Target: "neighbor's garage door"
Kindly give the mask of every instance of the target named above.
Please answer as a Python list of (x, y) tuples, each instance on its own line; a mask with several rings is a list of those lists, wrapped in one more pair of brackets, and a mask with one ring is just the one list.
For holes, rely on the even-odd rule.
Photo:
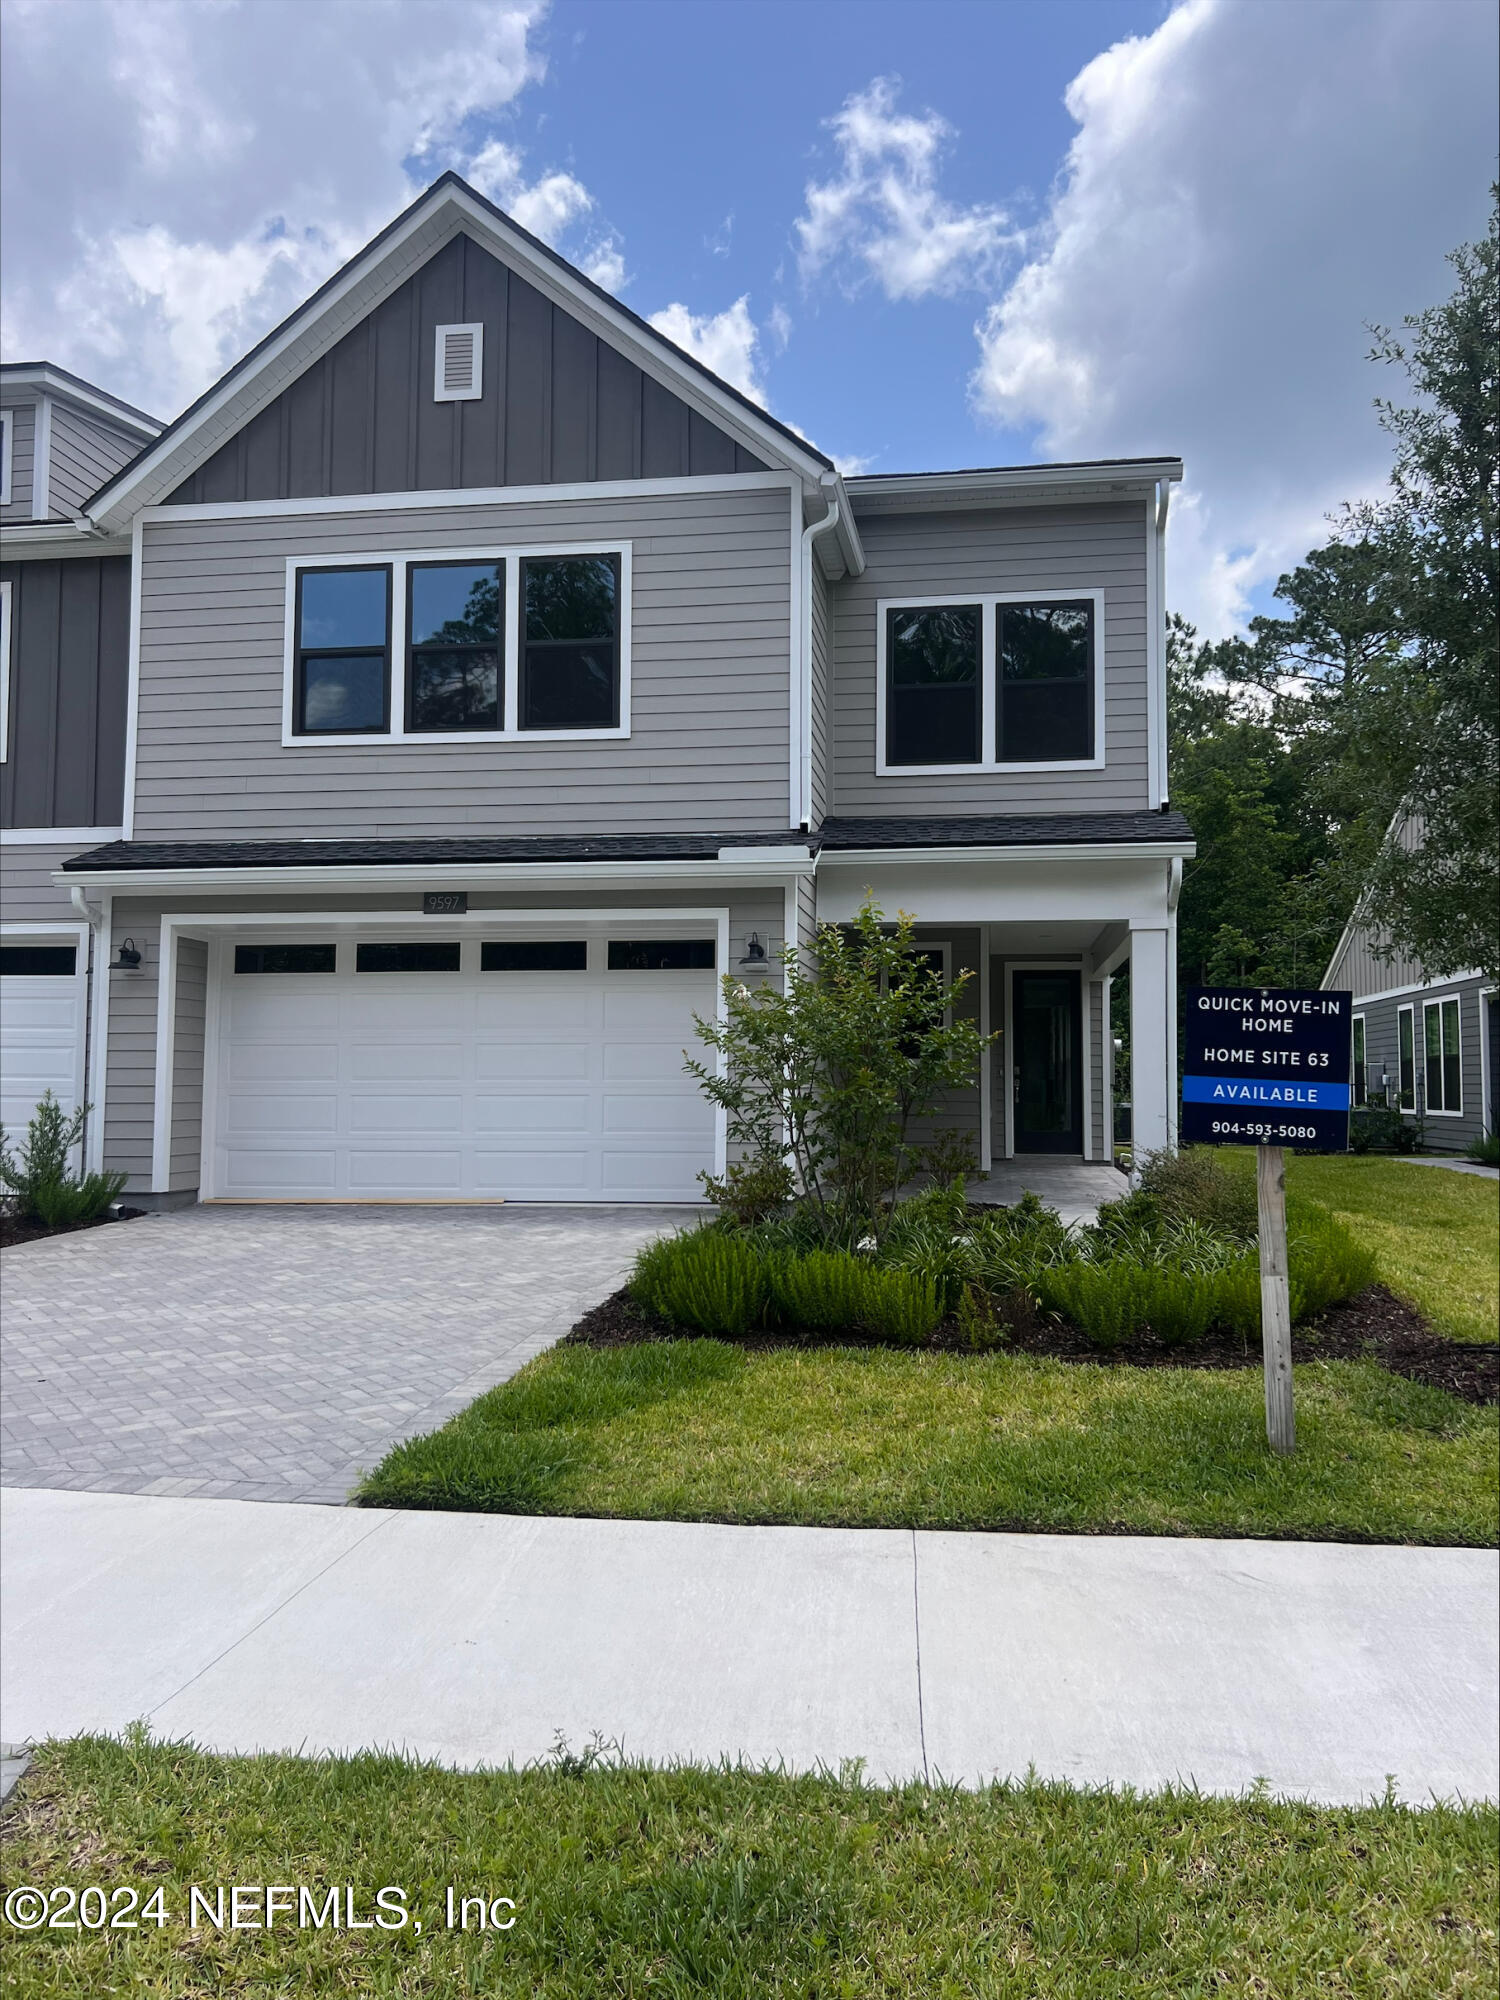
[(69, 1113), (76, 1107), (80, 1091), (85, 1029), (86, 984), (81, 946), (71, 940), (63, 944), (40, 934), (34, 941), (8, 937), (0, 949), (0, 1120), (13, 1143), (21, 1138), (39, 1099), (49, 1088)]
[(714, 1008), (713, 944), (705, 940), (446, 940), (423, 937), (323, 943), (287, 940), (230, 946), (221, 965), (213, 1195), (354, 1199), (671, 1200), (702, 1198), (697, 1175), (714, 1164), (715, 1117), (682, 1068), (683, 1050), (697, 1046), (691, 1016)]

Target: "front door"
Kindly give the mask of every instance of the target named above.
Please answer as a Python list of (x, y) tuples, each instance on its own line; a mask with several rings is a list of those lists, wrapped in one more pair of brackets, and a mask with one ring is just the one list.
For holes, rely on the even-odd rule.
[(1013, 1048), (1014, 1150), (1018, 1153), (1082, 1153), (1083, 1116), (1080, 973), (1073, 971), (1016, 971), (1013, 975)]

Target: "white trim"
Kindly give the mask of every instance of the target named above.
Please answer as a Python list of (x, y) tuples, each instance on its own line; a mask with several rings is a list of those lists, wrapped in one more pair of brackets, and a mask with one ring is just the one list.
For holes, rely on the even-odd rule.
[[(357, 893), (393, 889), (586, 886), (602, 883), (707, 883), (761, 884), (815, 873), (815, 865), (805, 850), (791, 849), (788, 862), (774, 865), (759, 857), (745, 863), (728, 860), (686, 861), (626, 861), (394, 864), (261, 868), (56, 870), (51, 879), (59, 886), (138, 894), (148, 891), (251, 894), (277, 889), (299, 894), (323, 889)], [(764, 856), (764, 850), (748, 850), (754, 856)]]
[(93, 385), (69, 379), (60, 371), (44, 363), (31, 367), (8, 363), (0, 373), (0, 381), (6, 389), (23, 388), (49, 392), (62, 401), (73, 403), (92, 414), (103, 417), (112, 426), (135, 433), (142, 439), (149, 440), (158, 436), (164, 427), (160, 421), (130, 409)]
[[(439, 403), (481, 400), (483, 392), (483, 361), (484, 325), (482, 321), (438, 324), (435, 329), (433, 400)], [(452, 390), (445, 386), (447, 336), (466, 334), (471, 337), (473, 342), (471, 374), (466, 385)]]
[(171, 1127), (172, 1123), (175, 1045), (176, 990), (180, 925), (169, 918), (161, 921), (158, 973), (154, 1081), (151, 1192), (168, 1192), (171, 1178)]
[(803, 691), (804, 679), (808, 677), (810, 664), (803, 631), (810, 621), (810, 547), (803, 527), (801, 491), (794, 486), (790, 492), (788, 662), (788, 793), (789, 827), (794, 830), (808, 824), (809, 812), (803, 788), (803, 733), (806, 704)]
[(992, 1029), (991, 962), (990, 926), (982, 921), (979, 927), (979, 1029), (982, 1039), (980, 1066), (980, 1171), (988, 1172), (992, 1166), (993, 1084), (993, 1047), (990, 1037)]
[(110, 536), (94, 531), (82, 519), (39, 523), (24, 521), (0, 525), (0, 559), (9, 562), (53, 560), (126, 554), (130, 552), (130, 535)]
[(96, 827), (34, 827), (0, 830), (0, 847), (25, 846), (95, 846), (123, 839), (125, 831), (122, 825)]
[(138, 518), (154, 522), (287, 518), (343, 513), (408, 512), (442, 508), (517, 507), (549, 502), (611, 500), (796, 488), (796, 481), (788, 472), (770, 472), (705, 475), (515, 486), (409, 490), (402, 492), (228, 502), (158, 504), (141, 509)]
[[(862, 869), (884, 863), (901, 866), (974, 862), (988, 867), (1001, 862), (1009, 866), (1028, 860), (1048, 861), (1062, 859), (1151, 860), (1191, 858), (1196, 852), (1195, 843), (1171, 842), (1098, 842), (920, 847), (822, 850), (818, 859), (821, 868), (857, 867)], [(946, 767), (954, 770), (972, 767)]]
[(1492, 1099), (1493, 1080), (1491, 1075), (1490, 1048), (1486, 1003), (1492, 1008), (1500, 1003), (1500, 994), (1494, 986), (1479, 989), (1479, 1032), (1481, 1104), (1480, 1111), (1481, 1131), (1487, 1135), (1494, 1129)]
[(1160, 726), (1165, 696), (1165, 626), (1158, 565), (1159, 552), (1158, 499), (1155, 492), (1146, 500), (1146, 627), (1147, 649), (1147, 802), (1149, 809), (1158, 809), (1166, 795), (1163, 739)]
[(141, 662), (141, 614), (144, 522), (138, 515), (132, 525), (131, 570), (128, 643), (128, 686), (122, 805), (124, 822), (122, 838), (133, 839), (137, 772), (138, 720)]
[(1476, 969), (1458, 972), (1444, 979), (1423, 981), (1352, 997), (1351, 1006), (1371, 1006), (1382, 1000), (1389, 1000), (1406, 996), (1440, 994), (1443, 990), (1482, 978), (1482, 972)]
[(1100, 988), (1101, 1026), (1101, 1053), (1102, 1073), (1100, 1081), (1102, 1114), (1103, 1160), (1113, 1164), (1115, 1157), (1114, 1110), (1114, 1076), (1115, 1052), (1112, 1025), (1112, 975), (1106, 972), (1097, 982)]
[(1081, 1123), (1082, 1157), (1085, 1161), (1093, 1161), (1092, 1133), (1093, 1101), (1092, 1094), (1092, 994), (1095, 983), (1089, 976), (1086, 968), (1080, 964), (1081, 1057), (1083, 1112)]
[[(1418, 1112), (1418, 1096), (1417, 1087), (1421, 1055), (1416, 1034), (1415, 1006), (1411, 1002), (1397, 1007), (1396, 1086), (1397, 1108), (1401, 1115), (1415, 1117)], [(1411, 1019), (1412, 1053), (1412, 1101), (1410, 1106), (1402, 1102), (1400, 1018), (1404, 1015)]]
[(12, 499), (12, 467), (15, 412), (12, 407), (0, 408), (0, 505), (9, 505)]
[[(876, 720), (875, 773), (877, 777), (996, 775), (1104, 769), (1106, 760), (1105, 591), (1101, 588), (1041, 589), (1023, 591), (934, 594), (916, 593), (876, 600)], [(1022, 762), (997, 760), (993, 755), (998, 709), (995, 607), (1009, 603), (1074, 602), (1088, 598), (1093, 606), (1094, 755), (1088, 758)], [(972, 763), (919, 765), (887, 763), (887, 646), (888, 614), (892, 611), (938, 608), (949, 606), (978, 606), (981, 620), (981, 759)]]
[(13, 589), (11, 580), (4, 579), (0, 581), (0, 764), (8, 759), (8, 738), (12, 672), (12, 603)]
[[(431, 919), (411, 910), (335, 911), (174, 912), (162, 915), (151, 1177), (153, 1193), (169, 1187), (173, 1073), (162, 1047), (175, 1031), (162, 1025), (175, 1021), (175, 1004), (166, 1001), (168, 956), (175, 973), (177, 940), (184, 935), (209, 932), (200, 1162), (200, 1200), (217, 1200), (212, 1181), (216, 1147), (217, 1082), (226, 949), (236, 933), (293, 928), (371, 932), (439, 923), (474, 938), (487, 929), (551, 931), (583, 929), (619, 935), (649, 927), (652, 931), (700, 936), (712, 924), (716, 950), (717, 1018), (725, 1018), (724, 974), (729, 969), (730, 911), (726, 905), (667, 908), (489, 910)], [(722, 1175), (727, 1165), (727, 1114), (715, 1107), (715, 1173)]]
[[(839, 499), (830, 492), (826, 514), (803, 528), (800, 495), (793, 489), (792, 533), (794, 544), (800, 543), (800, 559), (795, 570), (796, 595), (791, 629), (797, 665), (793, 678), (793, 732), (797, 753), (791, 800), (791, 827), (811, 827), (813, 818), (814, 674), (813, 670), (814, 542), (838, 527), (843, 513)], [(824, 663), (831, 670), (831, 661)]]
[(112, 955), (112, 896), (106, 894), (102, 900), (102, 916), (94, 929), (91, 951), (92, 988), (89, 1034), (88, 1082), (92, 1085), (90, 1114), (86, 1130), (86, 1164), (90, 1171), (103, 1171), (105, 1152), (105, 1109), (109, 1069), (110, 991), (109, 966)]
[(1177, 457), (1118, 463), (1049, 464), (895, 475), (849, 476), (844, 483), (857, 514), (893, 511), (908, 513), (925, 507), (944, 510), (1004, 504), (1012, 495), (1019, 504), (1036, 499), (1039, 490), (1050, 496), (1116, 499), (1129, 497), (1144, 487), (1181, 481), (1184, 465)]
[[(48, 944), (71, 938), (76, 952), (73, 978), (85, 997), (80, 1013), (75, 1050), (73, 1084), (75, 1109), (88, 1103), (88, 1051), (91, 1038), (89, 1018), (90, 926), (84, 922), (46, 920), (37, 922), (0, 920), (0, 940), (11, 943), (34, 939)], [(92, 1137), (89, 1114), (85, 1115), (85, 1131), (79, 1150), (86, 1166), (90, 1164)]]
[[(1460, 994), (1450, 994), (1422, 1001), (1423, 1029), (1421, 1052), (1423, 1091), (1423, 1109), (1425, 1117), (1462, 1118), (1464, 1114), (1463, 1016)], [(1439, 1017), (1439, 1078), (1442, 1083), (1442, 1067), (1444, 1062), (1442, 1010), (1449, 1005), (1455, 1008), (1458, 1022), (1457, 1049), (1459, 1068), (1458, 1107), (1449, 1107), (1445, 1101), (1442, 1107), (1435, 1109), (1432, 1104), (1428, 1070), (1427, 1039), (1427, 1014), (1437, 1009)], [(1446, 1101), (1446, 1089), (1444, 1085), (1443, 1094)]]
[(52, 404), (49, 396), (44, 394), (39, 397), (35, 407), (32, 479), (32, 512), (34, 521), (45, 521), (50, 514), (50, 472)]
[[(385, 747), (395, 742), (452, 748), (474, 743), (492, 744), (625, 739), (630, 736), (631, 632), (633, 617), (633, 542), (599, 538), (586, 542), (543, 541), (473, 547), (286, 556), (285, 569), (282, 748), (304, 749), (341, 746)], [(613, 727), (564, 730), (526, 730), (519, 727), (518, 687), (520, 655), (520, 562), (526, 558), (604, 554), (618, 559), (620, 577), (617, 642), (620, 723)], [(503, 727), (499, 730), (423, 732), (406, 727), (406, 685), (408, 570), (413, 566), (465, 561), (500, 564), (505, 571)], [(383, 732), (295, 733), (294, 725), (297, 575), (304, 570), (331, 568), (389, 569), (391, 576), (389, 599), (389, 728)]]

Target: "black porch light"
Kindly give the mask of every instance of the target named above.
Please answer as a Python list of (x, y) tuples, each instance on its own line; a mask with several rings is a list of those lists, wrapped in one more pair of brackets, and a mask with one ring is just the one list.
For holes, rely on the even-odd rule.
[(764, 968), (768, 962), (766, 949), (759, 937), (758, 932), (751, 930), (746, 941), (744, 956), (737, 962), (741, 968)]
[(127, 936), (121, 942), (113, 969), (134, 970), (139, 968), (142, 962), (142, 954), (135, 944), (133, 938)]

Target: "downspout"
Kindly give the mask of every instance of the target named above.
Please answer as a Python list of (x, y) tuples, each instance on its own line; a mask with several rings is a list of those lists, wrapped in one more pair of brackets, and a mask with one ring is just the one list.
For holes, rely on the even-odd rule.
[(85, 1167), (89, 1171), (102, 1171), (104, 1162), (104, 1103), (109, 1025), (109, 962), (112, 945), (112, 899), (107, 897), (102, 904), (90, 902), (82, 885), (75, 884), (70, 887), (70, 903), (78, 915), (88, 924), (91, 938), (88, 1037), (84, 1098), (86, 1107), (83, 1141)]
[(1156, 606), (1158, 625), (1157, 641), (1160, 651), (1158, 674), (1158, 751), (1161, 807), (1165, 808), (1170, 802), (1167, 660), (1166, 546), (1165, 537), (1172, 482), (1163, 479), (1158, 485), (1155, 525)]
[(812, 571), (814, 541), (837, 528), (841, 514), (840, 503), (833, 490), (834, 480), (826, 475), (820, 485), (827, 501), (827, 510), (821, 518), (805, 527), (801, 539), (802, 627), (800, 637), (799, 688), (801, 731), (798, 810), (793, 816), (804, 830), (811, 830), (812, 803), (813, 709), (813, 616)]
[(1178, 1076), (1178, 980), (1177, 913), (1184, 876), (1183, 858), (1175, 857), (1169, 862), (1167, 894), (1168, 925), (1167, 930), (1166, 1056), (1168, 1091), (1167, 1120), (1169, 1149), (1175, 1152), (1178, 1140), (1179, 1081)]

